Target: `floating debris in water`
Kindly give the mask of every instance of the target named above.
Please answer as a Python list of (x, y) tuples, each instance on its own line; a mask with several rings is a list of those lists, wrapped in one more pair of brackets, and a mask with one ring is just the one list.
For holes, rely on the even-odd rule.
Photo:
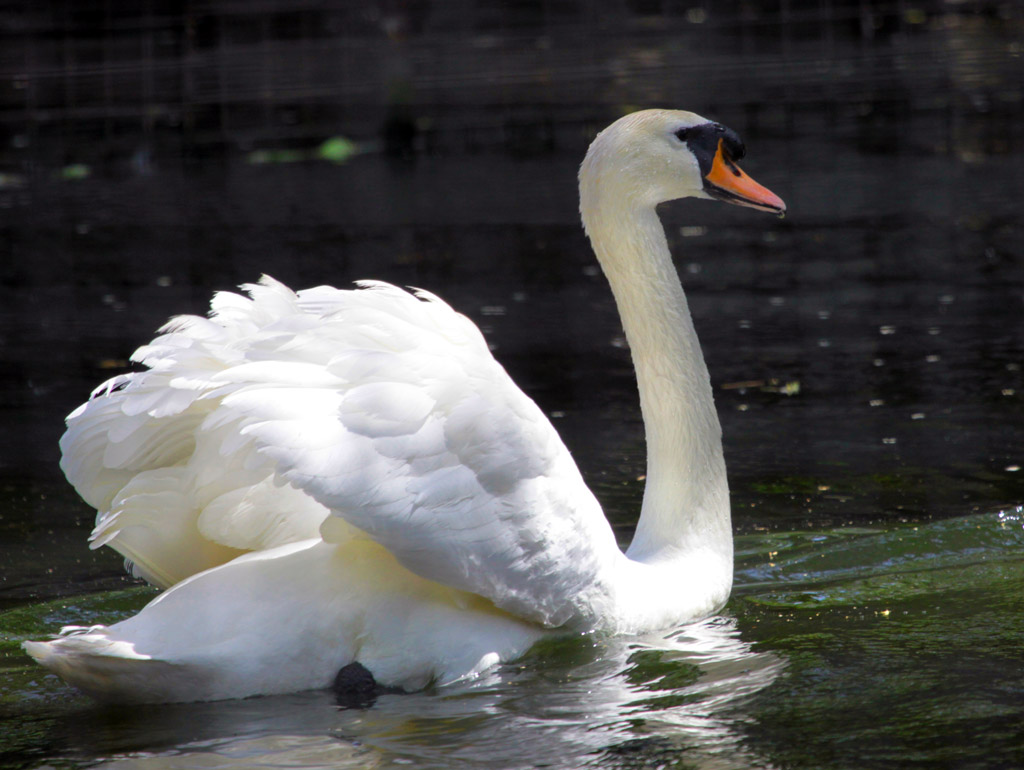
[(0, 190), (13, 189), (23, 187), (26, 182), (25, 177), (19, 174), (12, 173), (0, 172)]
[(79, 163), (66, 165), (59, 172), (59, 178), (65, 181), (76, 181), (83, 180), (91, 176), (92, 171), (90, 165)]
[(246, 162), (256, 165), (287, 164), (308, 161), (323, 160), (338, 164), (344, 163), (352, 157), (364, 151), (364, 148), (351, 140), (340, 136), (327, 139), (314, 150), (308, 150), (292, 148), (268, 148), (256, 150), (249, 153)]
[(320, 159), (327, 160), (334, 163), (343, 163), (360, 152), (360, 148), (355, 142), (343, 137), (338, 136), (330, 138), (323, 142), (317, 150), (316, 154)]
[(773, 378), (766, 380), (756, 380), (738, 381), (724, 384), (720, 386), (723, 390), (738, 390), (742, 392), (751, 389), (756, 389), (768, 393), (777, 393), (788, 396), (799, 395), (801, 386), (799, 381), (789, 381), (780, 384), (780, 380)]

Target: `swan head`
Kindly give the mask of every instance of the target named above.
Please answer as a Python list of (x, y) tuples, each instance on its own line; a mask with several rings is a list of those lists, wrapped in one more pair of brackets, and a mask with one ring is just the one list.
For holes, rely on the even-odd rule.
[(745, 155), (744, 145), (734, 130), (690, 112), (663, 110), (644, 110), (623, 117), (601, 132), (592, 143), (580, 171), (581, 206), (585, 220), (588, 208), (596, 207), (599, 202), (615, 201), (615, 206), (652, 208), (660, 203), (686, 197), (709, 198), (783, 215), (787, 207), (782, 199), (746, 175), (736, 163)]

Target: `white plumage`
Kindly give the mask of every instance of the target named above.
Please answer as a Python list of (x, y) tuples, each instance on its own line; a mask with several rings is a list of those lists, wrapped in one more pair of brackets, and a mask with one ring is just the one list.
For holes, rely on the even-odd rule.
[[(112, 626), (67, 629), (54, 641), (25, 643), (33, 657), (85, 691), (106, 699), (155, 701), (225, 698), (326, 686), (345, 664), (358, 660), (383, 684), (412, 688), (464, 678), (519, 654), (550, 630), (635, 632), (698, 619), (725, 603), (731, 583), (731, 532), (718, 422), (692, 323), (653, 206), (666, 195), (708, 197), (701, 156), (708, 148), (686, 137), (722, 130), (691, 113), (648, 111), (620, 120), (596, 140), (580, 173), (584, 222), (616, 295), (637, 368), (649, 444), (648, 486), (637, 536), (628, 557), (618, 549), (610, 527), (551, 423), (494, 360), (478, 328), (435, 296), (369, 281), (352, 291), (321, 287), (295, 292), (268, 277), (238, 293), (216, 294), (209, 318), (177, 317), (132, 357), (144, 370), (112, 379), (69, 417), (61, 467), (84, 499), (99, 511), (91, 547), (109, 545), (130, 560), (134, 574), (168, 590), (134, 617)], [(782, 202), (762, 188), (740, 190), (747, 205), (782, 211)]]

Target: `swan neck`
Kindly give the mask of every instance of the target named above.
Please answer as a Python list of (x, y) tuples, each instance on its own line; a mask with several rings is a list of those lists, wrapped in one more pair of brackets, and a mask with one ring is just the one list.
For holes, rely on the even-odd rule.
[(713, 399), (712, 388), (681, 282), (672, 262), (663, 227), (653, 206), (617, 206), (613, 210), (583, 193), (583, 222), (615, 297), (635, 367), (647, 445), (647, 474), (641, 514), (633, 541), (626, 554), (631, 560), (650, 563), (700, 556), (722, 565), (721, 581), (731, 584), (732, 540), (727, 481), (721, 442), (721, 430)]

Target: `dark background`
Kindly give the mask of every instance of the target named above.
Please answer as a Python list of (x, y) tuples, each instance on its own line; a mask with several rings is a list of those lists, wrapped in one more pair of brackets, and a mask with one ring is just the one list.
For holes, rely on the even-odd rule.
[(84, 551), (92, 514), (63, 482), (56, 464), (63, 417), (174, 313), (205, 312), (211, 293), (269, 274), (296, 287), (374, 277), (433, 290), (484, 327), (502, 363), (552, 417), (625, 538), (638, 508), (644, 449), (631, 369), (609, 293), (578, 224), (574, 173), (590, 139), (605, 124), (635, 107), (668, 106), (693, 110), (733, 127), (748, 143), (747, 170), (790, 204), (787, 220), (706, 202), (666, 205), (663, 215), (703, 341), (724, 426), (736, 522), (740, 530), (954, 516), (1024, 500), (1022, 437), (1024, 254), (1020, 205), (1024, 192), (1022, 6), (1015, 2), (803, 1), (749, 2), (353, 2), (323, 1), (81, 2), (0, 3), (0, 548), (7, 566), (0, 592), (10, 602), (104, 585), (118, 574), (117, 558)]

